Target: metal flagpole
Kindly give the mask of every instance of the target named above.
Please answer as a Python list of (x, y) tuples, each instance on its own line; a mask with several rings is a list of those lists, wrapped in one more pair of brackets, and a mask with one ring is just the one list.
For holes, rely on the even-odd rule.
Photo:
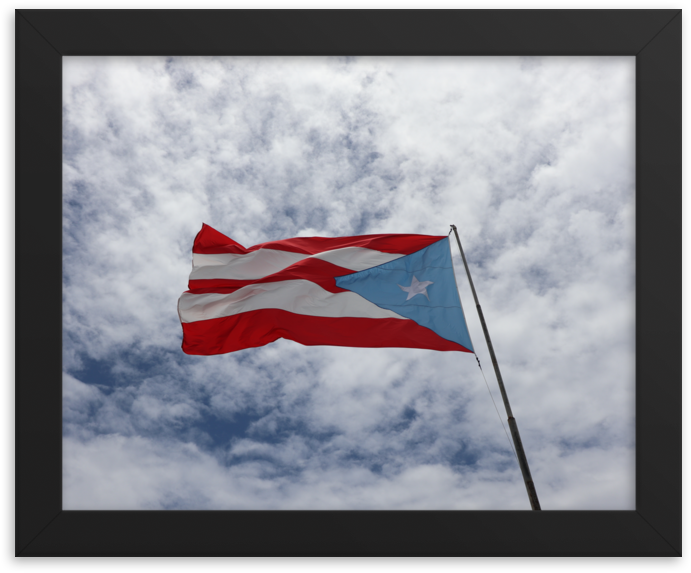
[(455, 225), (450, 225), (456, 237), (468, 278), (484, 334), (489, 350), (492, 362), (502, 397), (507, 413), (509, 425), (520, 467), (525, 483), (532, 510), (541, 510), (535, 487), (532, 478), (523, 446), (515, 418), (513, 416), (501, 374), (490, 337), (474, 286), (466, 259), (461, 244), (457, 230)]

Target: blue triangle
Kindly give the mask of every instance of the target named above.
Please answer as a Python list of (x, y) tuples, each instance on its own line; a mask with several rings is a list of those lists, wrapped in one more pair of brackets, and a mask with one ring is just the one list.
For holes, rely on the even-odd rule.
[[(425, 248), (395, 260), (366, 270), (336, 278), (336, 286), (354, 292), (380, 307), (394, 312), (432, 330), (442, 338), (458, 343), (467, 349), (473, 351), (455, 280), (448, 239), (443, 239)], [(432, 281), (425, 287), (426, 293), (415, 294), (406, 290), (415, 282), (423, 283), (427, 281)]]

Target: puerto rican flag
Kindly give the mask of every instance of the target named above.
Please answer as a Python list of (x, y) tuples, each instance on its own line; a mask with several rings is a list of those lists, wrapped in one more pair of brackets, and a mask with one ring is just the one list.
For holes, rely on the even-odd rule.
[(189, 280), (189, 289), (179, 298), (178, 309), (183, 331), (182, 349), (187, 354), (214, 355), (265, 345), (282, 337), (305, 345), (327, 345), (357, 347), (400, 347), (469, 352), (473, 350), (455, 280), (448, 237), (405, 234), (369, 235), (333, 238), (313, 237), (273, 241), (246, 248), (204, 223), (193, 244), (193, 268)]

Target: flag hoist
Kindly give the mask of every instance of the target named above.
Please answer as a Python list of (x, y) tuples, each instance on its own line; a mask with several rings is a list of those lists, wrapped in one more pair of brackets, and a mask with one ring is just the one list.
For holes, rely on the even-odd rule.
[(480, 304), (478, 299), (457, 230), (456, 225), (450, 225), (455, 235), (467, 275), (476, 306), (478, 314), (486, 341), (508, 418), (508, 421), (519, 465), (525, 484), (532, 510), (541, 510), (536, 490), (532, 478), (516, 421), (513, 415), (489, 333)]

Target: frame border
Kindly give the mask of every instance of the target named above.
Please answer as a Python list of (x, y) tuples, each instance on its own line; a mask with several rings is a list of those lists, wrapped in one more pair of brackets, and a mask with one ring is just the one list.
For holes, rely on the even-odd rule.
[[(16, 10), (16, 281), (16, 483), (15, 552), (19, 556), (681, 556), (681, 10)], [(636, 511), (62, 511), (62, 422), (61, 418), (62, 284), (62, 56), (70, 55), (627, 55), (636, 57), (636, 482)], [(41, 252), (41, 270), (26, 264)]]

